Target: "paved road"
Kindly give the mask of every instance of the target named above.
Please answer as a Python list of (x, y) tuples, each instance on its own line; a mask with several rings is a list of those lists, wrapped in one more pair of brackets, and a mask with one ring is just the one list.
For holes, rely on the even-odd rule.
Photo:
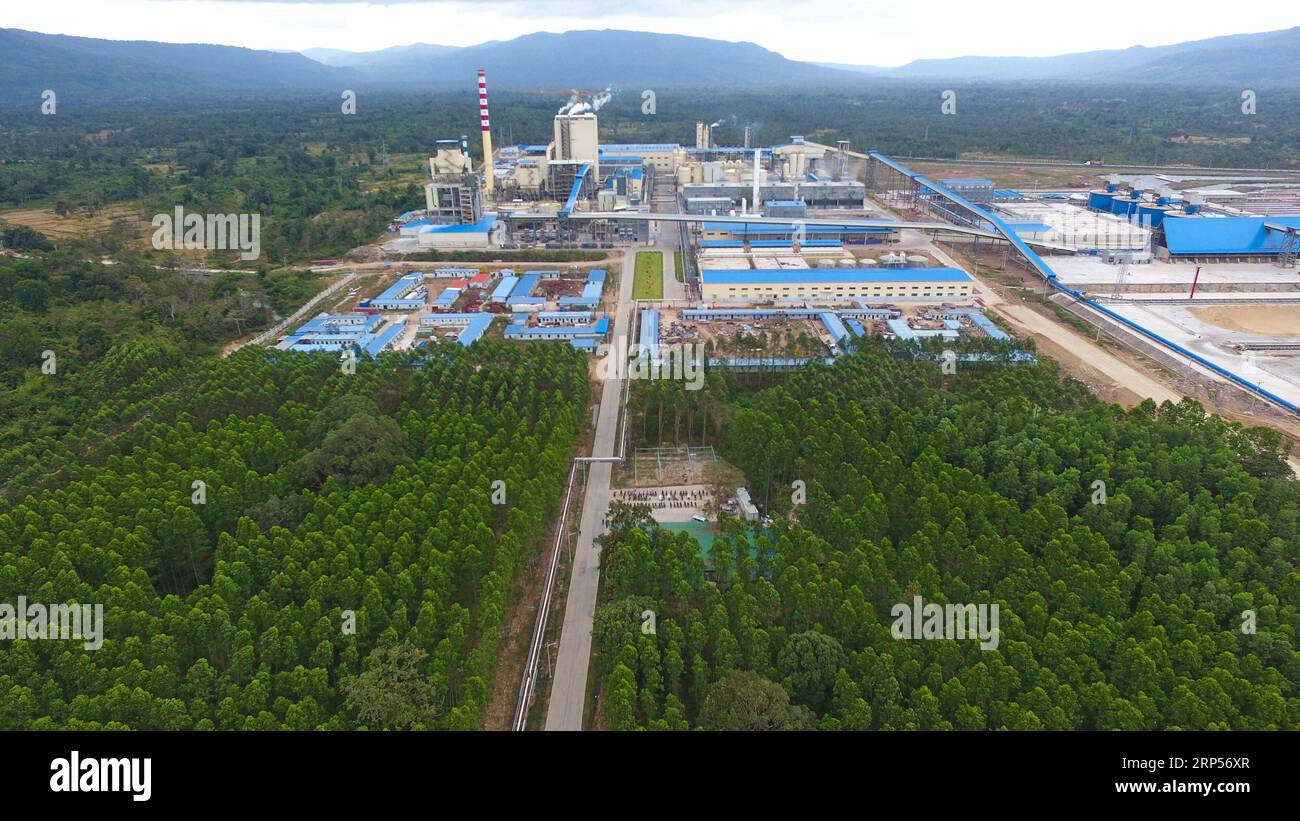
[(664, 291), (664, 298), (670, 301), (689, 299), (685, 283), (676, 280), (675, 255), (681, 251), (674, 246), (666, 246), (662, 249), (664, 254), (664, 271), (663, 275)]
[[(606, 462), (590, 463), (587, 484), (565, 608), (561, 637), (549, 702), (546, 730), (582, 730), (594, 614), (599, 583), (599, 551), (593, 539), (603, 531), (602, 519), (609, 504), (611, 463)], [(617, 451), (617, 426), (623, 386), (621, 377), (604, 380), (592, 454), (597, 457), (614, 455)], [(614, 356), (627, 347), (620, 347), (615, 339), (627, 336), (631, 320), (635, 249), (624, 254), (614, 326)]]

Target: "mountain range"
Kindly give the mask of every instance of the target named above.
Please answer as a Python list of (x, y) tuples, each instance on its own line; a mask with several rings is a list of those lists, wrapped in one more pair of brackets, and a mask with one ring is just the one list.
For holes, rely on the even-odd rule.
[(885, 77), (946, 80), (957, 79), (1008, 82), (1066, 80), (1070, 81), (1171, 83), (1181, 85), (1300, 86), (1300, 26), (1282, 30), (1253, 34), (1235, 34), (1159, 47), (1135, 46), (1127, 49), (1083, 52), (1041, 58), (972, 56), (944, 59), (921, 59), (896, 68), (831, 64), (822, 66)]
[(105, 40), (0, 28), (0, 103), (39, 100), (43, 89), (56, 89), (61, 100), (100, 102), (179, 99), (264, 92), (314, 92), (324, 90), (398, 88), (411, 89), (465, 88), (476, 69), (485, 68), (495, 88), (640, 87), (756, 85), (785, 86), (829, 85), (858, 86), (878, 80), (1137, 82), (1255, 87), (1300, 86), (1300, 27), (1271, 32), (1225, 36), (1168, 46), (1079, 53), (1040, 58), (1008, 57), (964, 57), (915, 61), (897, 68), (799, 62), (754, 44), (686, 36), (617, 30), (540, 33), (464, 47), (420, 43), (368, 52), (310, 49), (302, 53), (256, 50), (229, 46)]

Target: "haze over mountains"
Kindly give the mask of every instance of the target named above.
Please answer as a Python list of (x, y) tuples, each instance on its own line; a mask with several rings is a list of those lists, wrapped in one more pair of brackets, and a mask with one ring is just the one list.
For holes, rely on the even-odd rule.
[(1300, 85), (1300, 27), (1264, 33), (1232, 35), (1159, 47), (1134, 46), (1128, 49), (1085, 52), (1040, 58), (970, 56), (946, 59), (923, 59), (895, 68), (823, 64), (861, 73), (900, 78), (957, 79), (1000, 81), (1028, 81), (1061, 80), (1109, 82), (1144, 82), (1181, 84)]
[(55, 89), (63, 99), (92, 101), (161, 100), (250, 93), (392, 88), (413, 90), (468, 87), (477, 68), (486, 68), (495, 88), (662, 87), (693, 85), (863, 85), (874, 80), (1141, 82), (1259, 87), (1300, 85), (1300, 27), (1274, 32), (1228, 36), (1161, 47), (1089, 52), (1044, 58), (972, 57), (915, 61), (899, 68), (815, 64), (791, 60), (758, 45), (684, 36), (615, 30), (539, 33), (467, 47), (415, 44), (362, 53), (312, 48), (303, 53), (263, 51), (228, 46), (104, 40), (0, 28), (0, 102), (38, 100), (43, 89)]

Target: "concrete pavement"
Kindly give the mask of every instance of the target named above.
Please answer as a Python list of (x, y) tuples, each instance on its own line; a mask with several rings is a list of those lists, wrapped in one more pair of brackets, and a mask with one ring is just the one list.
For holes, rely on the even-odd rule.
[[(607, 462), (590, 463), (582, 512), (571, 572), (562, 630), (547, 714), (546, 730), (582, 730), (594, 615), (600, 578), (599, 551), (593, 541), (603, 530), (602, 519), (609, 504), (611, 464)], [(603, 384), (592, 453), (594, 457), (612, 456), (617, 452), (618, 420), (623, 388), (623, 378), (609, 378)], [(624, 254), (612, 337), (627, 337), (631, 326), (635, 252), (635, 248)], [(614, 351), (627, 350), (614, 340)]]

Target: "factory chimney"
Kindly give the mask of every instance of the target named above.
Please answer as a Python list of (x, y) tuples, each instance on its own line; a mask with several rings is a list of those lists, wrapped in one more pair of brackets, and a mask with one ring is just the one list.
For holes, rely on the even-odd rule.
[(744, 129), (743, 148), (751, 148), (752, 128), (750, 125), (746, 125)]
[(695, 147), (698, 149), (707, 148), (704, 133), (705, 124), (701, 121), (697, 121), (696, 128)]
[(757, 213), (761, 210), (759, 206), (760, 202), (759, 198), (760, 174), (760, 149), (754, 148), (754, 160), (752, 190), (752, 201), (754, 204), (754, 213)]
[(488, 200), (492, 197), (494, 185), (493, 152), (490, 130), (490, 122), (486, 86), (485, 71), (479, 68), (477, 75), (482, 137), (482, 144), (484, 157), (485, 187)]

